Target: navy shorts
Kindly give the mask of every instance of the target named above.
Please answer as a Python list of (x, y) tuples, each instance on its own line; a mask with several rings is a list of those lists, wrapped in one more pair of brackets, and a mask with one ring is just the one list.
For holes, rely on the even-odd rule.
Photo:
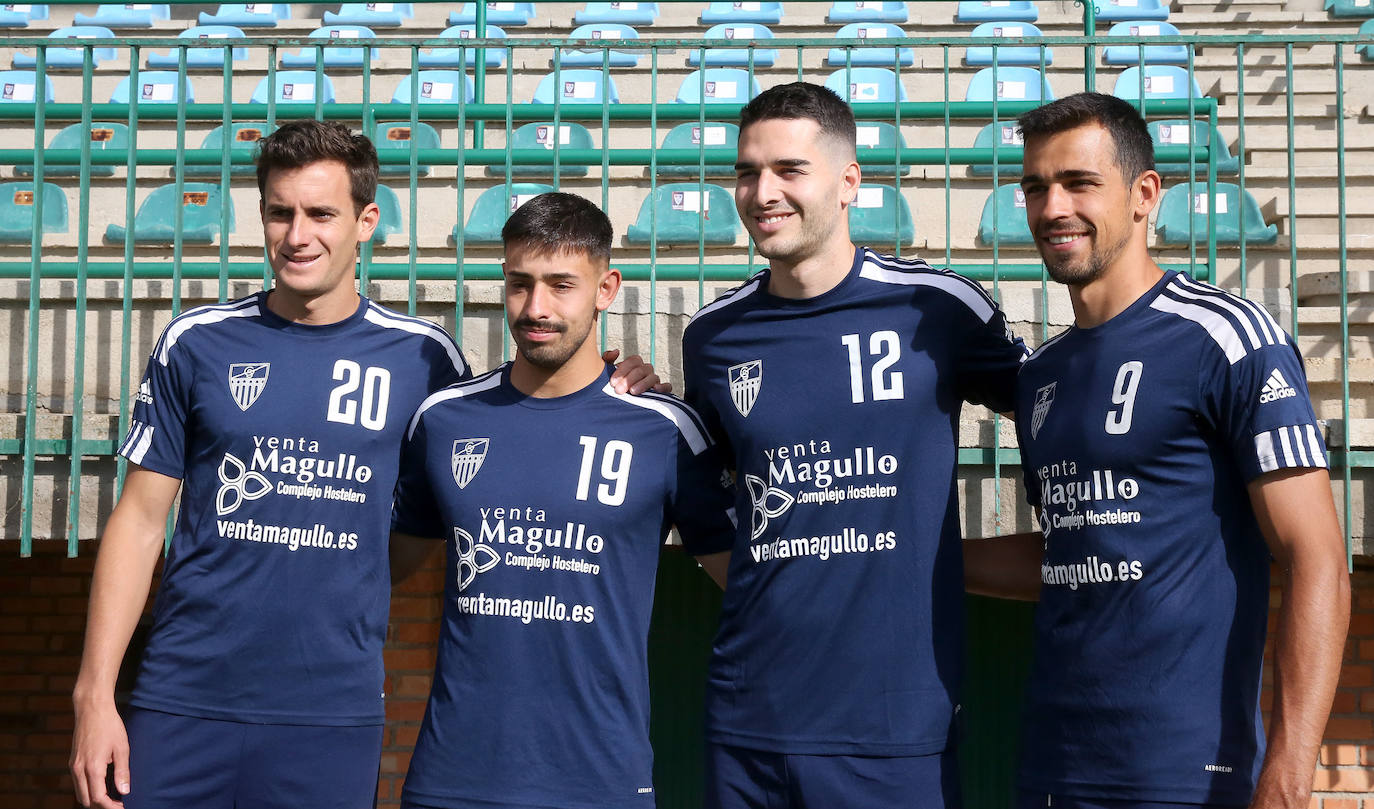
[(130, 745), (130, 793), (124, 799), (125, 809), (299, 809), (303, 807), (329, 807), (333, 809), (372, 809), (375, 805), (383, 725), (348, 727), (255, 724), (200, 718), (133, 708), (125, 721)]
[(782, 754), (707, 743), (705, 805), (709, 809), (841, 809), (846, 806), (879, 809), (957, 809), (961, 804), (956, 755), (952, 751), (924, 756), (889, 757), (867, 756)]
[(1089, 798), (1018, 790), (1016, 805), (1017, 809), (1241, 809), (1238, 807), (1219, 804), (1206, 804)]

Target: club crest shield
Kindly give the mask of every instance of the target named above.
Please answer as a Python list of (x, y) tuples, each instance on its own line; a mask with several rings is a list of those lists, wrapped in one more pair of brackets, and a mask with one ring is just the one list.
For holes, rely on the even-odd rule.
[(461, 490), (469, 484), (479, 471), (486, 457), (489, 445), (489, 438), (455, 439), (452, 452), (451, 467), (454, 480)]
[(756, 401), (761, 387), (762, 367), (762, 360), (754, 360), (731, 366), (727, 369), (729, 388), (733, 404), (743, 417), (747, 417)]
[(1057, 382), (1053, 382), (1038, 389), (1036, 393), (1031, 422), (1031, 430), (1032, 438), (1036, 438), (1041, 427), (1053, 402)]
[(247, 411), (259, 398), (267, 383), (271, 363), (231, 363), (228, 370), (228, 385), (232, 398), (241, 411)]

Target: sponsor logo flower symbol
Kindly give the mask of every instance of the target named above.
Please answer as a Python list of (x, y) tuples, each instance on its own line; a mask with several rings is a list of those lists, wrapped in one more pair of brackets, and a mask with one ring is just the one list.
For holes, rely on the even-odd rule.
[(458, 587), (460, 591), (465, 590), (479, 574), (488, 571), (498, 564), (499, 556), (489, 545), (475, 542), (471, 535), (459, 527), (453, 527), (457, 558)]
[(745, 483), (751, 499), (751, 540), (756, 539), (764, 533), (771, 519), (778, 517), (785, 513), (795, 501), (794, 496), (783, 490), (770, 486), (757, 476), (745, 474)]
[(271, 483), (261, 474), (247, 469), (241, 460), (226, 452), (218, 470), (221, 486), (216, 497), (217, 515), (222, 516), (235, 512), (244, 502), (260, 499), (272, 491)]

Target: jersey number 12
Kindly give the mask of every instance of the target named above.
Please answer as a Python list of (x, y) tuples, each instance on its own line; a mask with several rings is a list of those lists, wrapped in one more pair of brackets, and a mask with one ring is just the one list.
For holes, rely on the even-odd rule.
[[(884, 330), (870, 334), (868, 342), (868, 356), (877, 358), (873, 363), (870, 370), (872, 397), (874, 401), (902, 399), (904, 395), (902, 371), (889, 371), (900, 359), (900, 341), (895, 331)], [(852, 403), (861, 403), (865, 402), (864, 363), (861, 354), (860, 338), (858, 334), (849, 334), (841, 336), (841, 341), (848, 351)]]

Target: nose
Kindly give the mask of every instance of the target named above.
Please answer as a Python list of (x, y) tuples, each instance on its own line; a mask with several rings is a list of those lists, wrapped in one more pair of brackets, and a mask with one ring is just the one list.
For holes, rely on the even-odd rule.
[(1073, 215), (1073, 211), (1070, 196), (1066, 189), (1057, 183), (1053, 183), (1048, 186), (1044, 196), (1044, 203), (1042, 211), (1042, 217), (1047, 220), (1053, 220), (1067, 218)]
[(311, 239), (309, 226), (310, 222), (309, 217), (302, 212), (298, 212), (293, 215), (291, 222), (285, 235), (286, 243), (292, 246), (303, 246), (309, 243)]
[(539, 320), (547, 319), (551, 312), (549, 305), (552, 293), (542, 284), (537, 283), (531, 285), (524, 305), (524, 316), (530, 319)]
[(755, 185), (755, 203), (761, 207), (766, 207), (781, 200), (781, 183), (776, 174), (768, 170), (759, 172)]

